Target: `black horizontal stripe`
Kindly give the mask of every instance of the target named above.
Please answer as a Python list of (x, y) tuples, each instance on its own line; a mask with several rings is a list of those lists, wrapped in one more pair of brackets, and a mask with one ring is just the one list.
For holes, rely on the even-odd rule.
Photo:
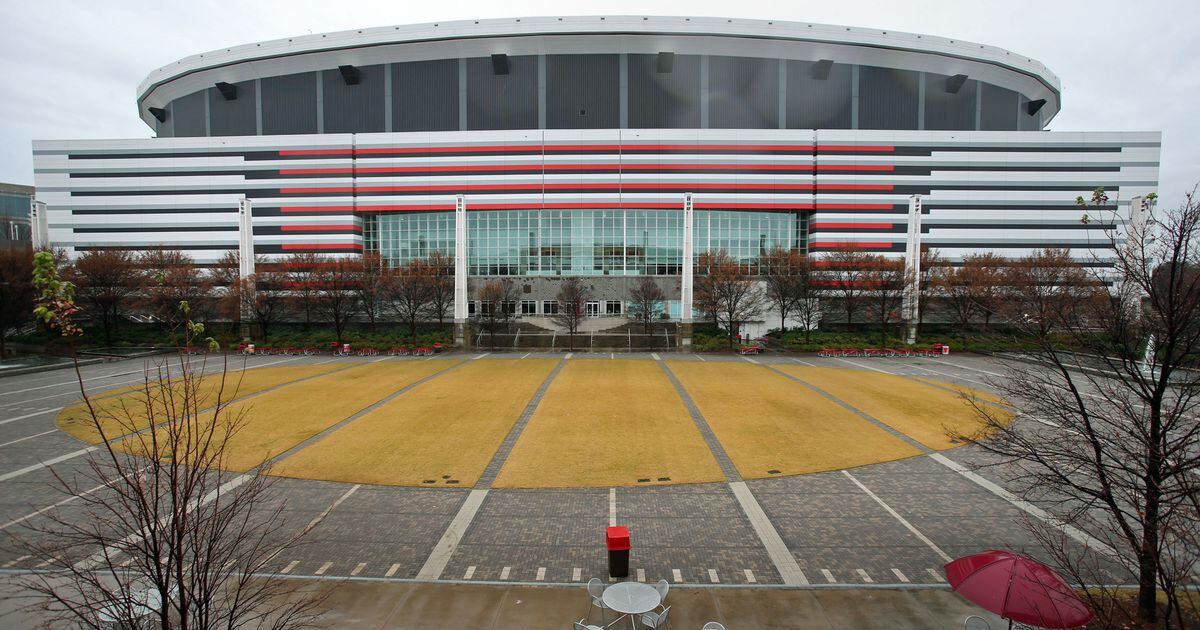
[[(228, 208), (164, 208), (158, 209), (136, 208), (100, 208), (72, 209), (72, 215), (135, 215), (139, 216), (159, 214), (188, 214), (237, 213), (238, 209), (235, 205)], [(259, 212), (255, 207), (254, 213), (258, 216)]]
[(235, 232), (239, 229), (236, 225), (226, 226), (184, 226), (173, 225), (169, 226), (151, 226), (116, 228), (112, 227), (84, 228), (73, 228), (73, 233), (79, 234), (114, 233), (152, 233), (175, 232)]
[(177, 244), (173, 245), (151, 244), (140, 245), (136, 244), (123, 244), (121, 245), (97, 245), (75, 246), (75, 250), (80, 251), (145, 251), (149, 250), (158, 251), (209, 251), (236, 250), (238, 245), (199, 245)]

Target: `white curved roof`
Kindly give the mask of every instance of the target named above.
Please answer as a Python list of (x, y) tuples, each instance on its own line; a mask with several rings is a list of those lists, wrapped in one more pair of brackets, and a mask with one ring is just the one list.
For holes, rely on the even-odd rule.
[(680, 54), (729, 54), (788, 59), (831, 59), (840, 63), (857, 63), (967, 76), (1017, 91), (1031, 98), (1046, 98), (1045, 121), (1053, 117), (1060, 108), (1060, 80), (1037, 60), (993, 46), (935, 36), (884, 30), (795, 22), (702, 17), (628, 16), (553, 16), (455, 21), (369, 28), (272, 40), (226, 48), (186, 57), (151, 72), (138, 88), (139, 116), (154, 126), (146, 107), (163, 107), (174, 99), (211, 86), (218, 81), (234, 82), (305, 71), (331, 69), (343, 64), (362, 65), (424, 59), (484, 56), (496, 52), (512, 54), (611, 52), (655, 52), (668, 49)]

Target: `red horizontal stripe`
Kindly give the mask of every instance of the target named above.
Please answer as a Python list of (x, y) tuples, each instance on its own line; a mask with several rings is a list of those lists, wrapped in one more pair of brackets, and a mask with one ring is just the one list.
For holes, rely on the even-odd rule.
[(845, 249), (879, 249), (892, 247), (894, 243), (886, 242), (814, 242), (810, 244), (811, 248)]
[(775, 164), (623, 164), (619, 163), (599, 164), (552, 164), (528, 163), (522, 164), (417, 166), (313, 168), (279, 169), (279, 175), (284, 176), (351, 174), (388, 174), (461, 172), (474, 173), (498, 173), (537, 170), (547, 172), (585, 170), (623, 172), (748, 171), (762, 169), (806, 173), (815, 171), (888, 172), (895, 170), (893, 165), (879, 164), (845, 165)]
[(363, 249), (362, 244), (346, 243), (306, 244), (297, 243), (290, 243), (281, 245), (283, 250), (309, 250), (332, 251), (359, 251)]
[(710, 190), (761, 191), (861, 190), (892, 191), (892, 184), (791, 184), (767, 183), (678, 183), (634, 182), (630, 183), (564, 183), (433, 185), (401, 186), (365, 186), (297, 187), (279, 188), (281, 194), (291, 194), (397, 192), (458, 193), (485, 190), (508, 191), (557, 191), (568, 192), (584, 190), (665, 190), (687, 192)]
[(674, 151), (679, 150), (716, 151), (797, 151), (838, 152), (893, 152), (895, 147), (886, 145), (827, 145), (749, 144), (572, 144), (554, 145), (526, 144), (522, 145), (471, 145), (449, 146), (395, 147), (279, 150), (279, 156), (375, 155), (380, 154), (412, 155), (467, 152), (482, 153), (498, 153), (535, 150), (546, 152), (592, 151)]
[(281, 226), (281, 231), (288, 232), (300, 232), (323, 231), (331, 230), (348, 231), (361, 231), (362, 227), (351, 224), (331, 224), (329, 225), (285, 225)]
[(890, 229), (895, 225), (891, 223), (856, 223), (818, 222), (811, 225), (811, 229), (846, 230), (871, 230)]

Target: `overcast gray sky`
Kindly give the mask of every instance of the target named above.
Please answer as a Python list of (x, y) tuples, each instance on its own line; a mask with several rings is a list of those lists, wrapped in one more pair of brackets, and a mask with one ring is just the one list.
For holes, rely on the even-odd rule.
[(1161, 202), (1173, 206), (1200, 178), (1200, 147), (1193, 143), (1200, 130), (1196, 96), (1200, 93), (1200, 2), (1017, 0), (990, 2), (963, 0), (907, 2), (899, 0), (774, 1), (738, 0), (555, 2), (533, 0), (416, 2), (196, 0), (122, 1), (0, 0), (0, 182), (33, 184), (31, 139), (150, 137), (152, 131), (136, 116), (135, 89), (150, 71), (185, 56), (222, 47), (287, 36), (373, 26), (474, 18), (547, 15), (695, 15), (817, 22), (933, 34), (999, 46), (1042, 61), (1063, 80), (1063, 108), (1050, 129), (1067, 131), (1163, 131)]

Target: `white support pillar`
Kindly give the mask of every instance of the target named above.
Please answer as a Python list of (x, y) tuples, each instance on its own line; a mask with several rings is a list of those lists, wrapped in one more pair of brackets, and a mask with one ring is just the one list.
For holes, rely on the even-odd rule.
[(692, 193), (685, 193), (683, 208), (683, 231), (681, 283), (680, 318), (683, 324), (692, 324), (693, 302), (693, 281), (694, 251), (693, 228), (694, 218)]
[(908, 224), (905, 263), (905, 284), (902, 311), (906, 326), (906, 343), (913, 345), (916, 341), (920, 304), (921, 248), (921, 227), (922, 203), (919, 195), (912, 195), (909, 200)]
[(30, 221), (32, 244), (35, 251), (51, 248), (48, 233), (48, 221), (46, 203), (31, 200), (30, 211)]
[(255, 274), (252, 203), (248, 198), (242, 198), (239, 202), (239, 279), (245, 279)]
[(467, 221), (465, 199), (463, 195), (457, 195), (455, 206), (455, 239), (454, 262), (454, 304), (455, 340), (457, 345), (463, 345), (465, 339), (464, 331), (468, 316), (467, 265)]

